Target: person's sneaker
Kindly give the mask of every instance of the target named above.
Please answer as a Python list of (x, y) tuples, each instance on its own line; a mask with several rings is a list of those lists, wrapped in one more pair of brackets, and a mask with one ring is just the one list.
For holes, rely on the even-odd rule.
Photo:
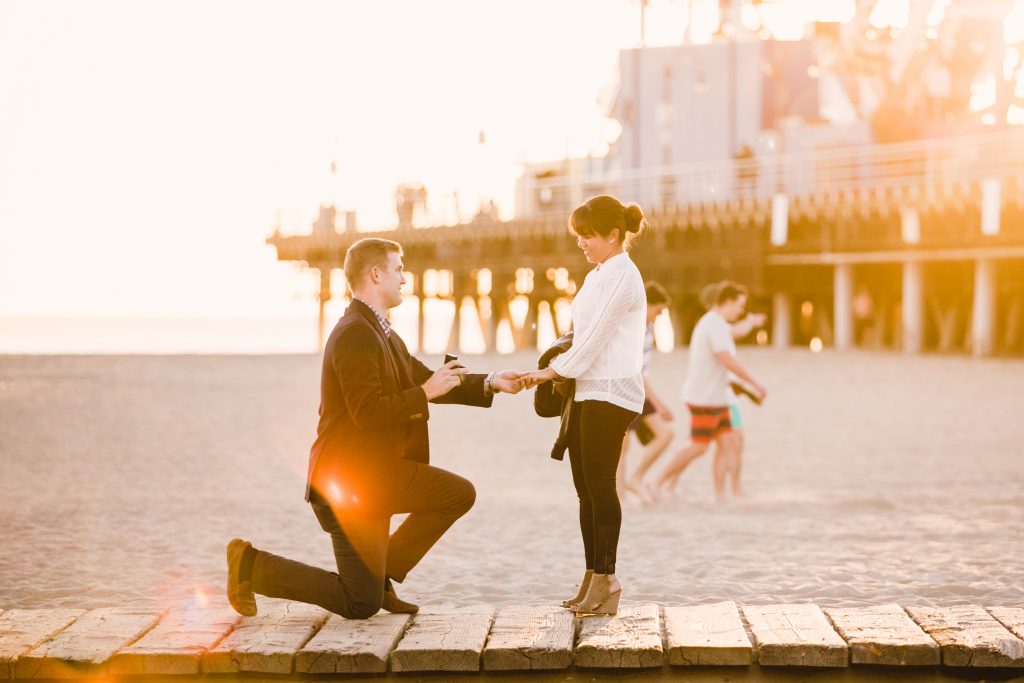
[(257, 614), (257, 606), (252, 588), (251, 580), (241, 581), (239, 576), (243, 555), (245, 550), (252, 547), (250, 543), (237, 538), (230, 541), (227, 545), (226, 553), (227, 559), (227, 597), (232, 607), (240, 614), (244, 616), (253, 616)]
[(416, 614), (419, 610), (419, 606), (411, 603), (406, 602), (398, 598), (390, 581), (386, 583), (382, 605), (382, 609), (391, 613), (408, 614)]

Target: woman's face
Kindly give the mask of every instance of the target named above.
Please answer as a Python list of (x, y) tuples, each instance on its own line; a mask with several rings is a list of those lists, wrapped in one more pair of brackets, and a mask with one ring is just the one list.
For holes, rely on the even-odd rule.
[(583, 252), (588, 262), (596, 264), (602, 263), (612, 255), (621, 251), (618, 241), (618, 231), (616, 228), (608, 237), (604, 237), (598, 234), (587, 236), (577, 235), (577, 245)]

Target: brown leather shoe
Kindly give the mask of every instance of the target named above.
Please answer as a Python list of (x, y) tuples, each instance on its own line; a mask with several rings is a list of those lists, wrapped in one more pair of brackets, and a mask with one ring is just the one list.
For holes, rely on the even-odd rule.
[(406, 602), (398, 598), (390, 581), (386, 585), (382, 605), (382, 609), (392, 613), (407, 614), (416, 614), (419, 610), (419, 606), (411, 603)]
[(257, 607), (251, 581), (241, 581), (239, 577), (243, 554), (246, 549), (252, 547), (250, 543), (237, 538), (230, 541), (227, 545), (226, 553), (227, 559), (227, 597), (232, 607), (240, 614), (244, 616), (253, 616), (257, 614)]

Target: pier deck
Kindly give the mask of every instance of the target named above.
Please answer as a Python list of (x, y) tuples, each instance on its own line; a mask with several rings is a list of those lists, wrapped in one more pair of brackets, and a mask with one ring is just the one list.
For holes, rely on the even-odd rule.
[(566, 610), (542, 604), (503, 606), (477, 605), (457, 607), (427, 606), (416, 616), (379, 614), (366, 621), (346, 620), (309, 605), (262, 600), (260, 614), (250, 619), (233, 614), (220, 603), (176, 606), (166, 610), (121, 607), (86, 610), (0, 610), (0, 679), (59, 679), (104, 676), (214, 676), (244, 673), (275, 677), (354, 674), (478, 672), (489, 676), (507, 672), (581, 672), (600, 676), (605, 672), (695, 673), (719, 670), (746, 676), (755, 671), (830, 672), (846, 680), (858, 670), (870, 677), (883, 672), (918, 677), (923, 673), (963, 672), (1024, 674), (1024, 642), (1021, 637), (1021, 607), (1011, 606), (902, 607), (894, 604), (855, 608), (821, 608), (813, 604), (737, 605), (731, 602), (688, 606), (633, 603), (624, 605), (617, 616), (577, 618)]

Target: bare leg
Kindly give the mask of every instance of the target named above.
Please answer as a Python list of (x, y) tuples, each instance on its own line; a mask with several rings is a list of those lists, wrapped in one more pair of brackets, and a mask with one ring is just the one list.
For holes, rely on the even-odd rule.
[(641, 461), (630, 479), (633, 490), (641, 490), (641, 482), (644, 476), (666, 449), (675, 436), (674, 432), (668, 424), (656, 415), (652, 414), (644, 418), (654, 434), (654, 439), (650, 442), (645, 450)]
[(743, 429), (733, 431), (736, 437), (736, 441), (731, 462), (732, 488), (733, 495), (738, 498), (746, 497), (741, 484), (742, 455), (745, 444), (745, 437)]
[[(742, 445), (742, 432), (728, 431), (720, 434), (716, 439), (716, 454), (713, 469), (715, 494), (718, 501), (724, 500), (726, 480), (730, 474), (735, 476), (734, 464), (738, 456), (738, 451)], [(736, 484), (734, 478), (734, 490)]]
[(706, 452), (709, 444), (703, 441), (695, 442), (691, 441), (688, 445), (678, 452), (669, 463), (650, 492), (657, 500), (663, 492), (667, 493), (673, 490), (679, 477), (688, 465)]

